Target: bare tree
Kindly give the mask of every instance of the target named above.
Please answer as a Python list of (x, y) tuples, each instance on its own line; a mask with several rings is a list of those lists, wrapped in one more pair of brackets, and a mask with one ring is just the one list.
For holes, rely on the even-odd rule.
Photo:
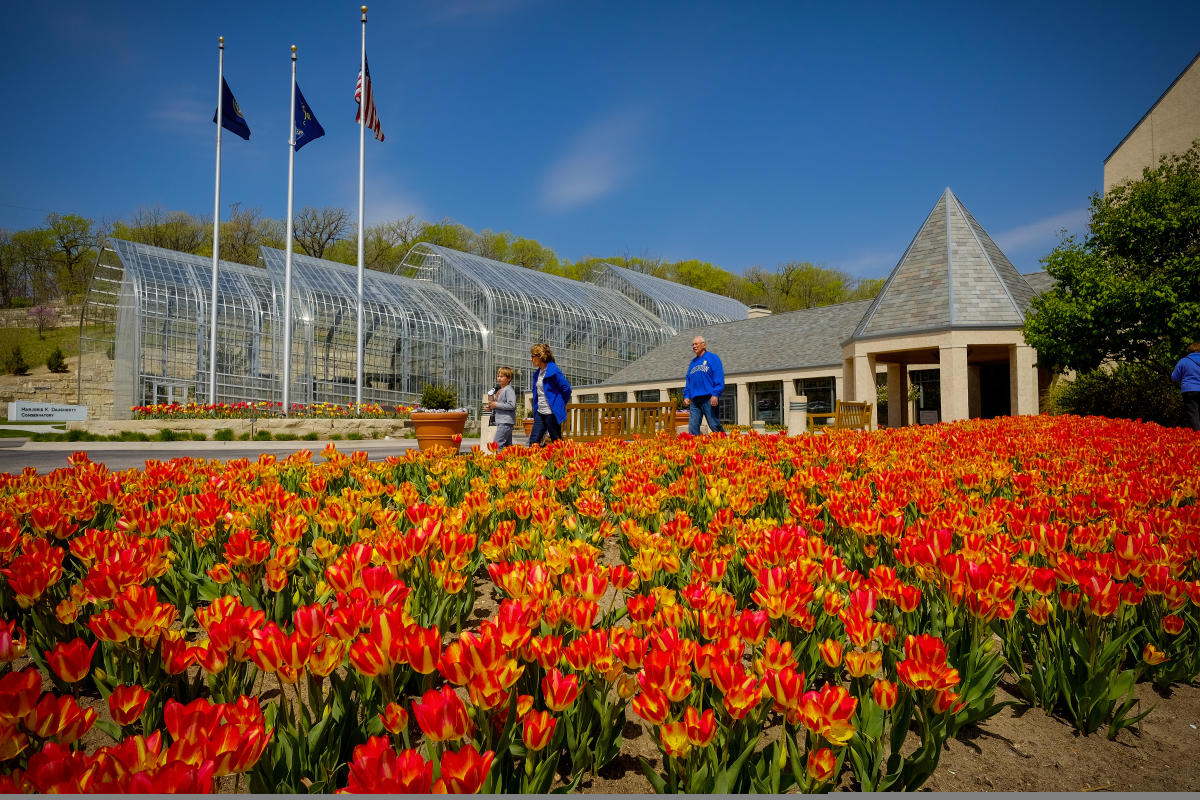
[(251, 265), (258, 263), (259, 247), (263, 245), (279, 247), (283, 244), (283, 233), (280, 221), (262, 217), (260, 209), (242, 209), (240, 203), (233, 203), (228, 221), (221, 222), (220, 257), (225, 260)]
[(60, 292), (70, 295), (80, 293), (86, 289), (87, 274), (100, 244), (104, 237), (103, 232), (93, 229), (93, 221), (73, 214), (63, 215), (52, 213), (45, 219), (54, 250), (53, 254)]
[(327, 207), (319, 209), (312, 207), (305, 207), (297, 215), (294, 221), (293, 239), (305, 254), (318, 258), (323, 258), (328, 247), (345, 235), (350, 226), (350, 213), (343, 208)]
[(118, 221), (112, 225), (112, 237), (188, 253), (203, 253), (206, 248), (211, 253), (211, 219), (195, 217), (184, 211), (166, 212), (160, 205), (150, 208), (140, 206), (130, 222)]

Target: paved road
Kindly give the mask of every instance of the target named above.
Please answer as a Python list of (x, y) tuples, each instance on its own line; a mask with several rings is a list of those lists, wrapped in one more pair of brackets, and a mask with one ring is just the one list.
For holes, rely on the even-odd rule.
[[(85, 451), (92, 461), (105, 464), (112, 470), (143, 468), (147, 459), (166, 460), (182, 455), (226, 461), (241, 458), (256, 459), (260, 453), (271, 453), (281, 458), (303, 449), (309, 449), (317, 457), (329, 442), (325, 441), (247, 442), (190, 441), (180, 442), (34, 442), (16, 439), (0, 439), (0, 473), (19, 473), (28, 466), (43, 474), (68, 466), (67, 459), (74, 452)], [(399, 455), (416, 445), (416, 439), (383, 439), (333, 442), (340, 452), (350, 453), (361, 450), (367, 452), (371, 460), (381, 460), (389, 456)], [(463, 439), (462, 448), (463, 453), (478, 443), (479, 439)]]

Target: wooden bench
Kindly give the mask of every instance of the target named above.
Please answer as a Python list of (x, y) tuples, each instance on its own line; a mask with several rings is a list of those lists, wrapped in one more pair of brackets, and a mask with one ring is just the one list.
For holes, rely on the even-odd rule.
[(563, 426), (563, 437), (578, 441), (591, 441), (607, 438), (633, 439), (650, 437), (661, 431), (675, 432), (675, 404), (670, 400), (659, 402), (608, 403), (573, 403), (566, 405), (567, 418)]
[[(871, 420), (872, 404), (867, 402), (848, 401), (836, 400), (834, 413), (808, 413), (808, 429), (819, 431), (825, 429), (841, 430), (846, 429), (856, 429), (871, 430)], [(814, 424), (816, 420), (822, 420), (821, 425)]]

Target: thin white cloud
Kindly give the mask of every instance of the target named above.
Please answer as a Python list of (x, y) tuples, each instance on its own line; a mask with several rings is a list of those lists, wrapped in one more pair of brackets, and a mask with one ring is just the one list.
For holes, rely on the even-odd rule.
[(1056, 214), (991, 236), (1002, 251), (1020, 251), (1036, 247), (1042, 247), (1049, 249), (1057, 243), (1061, 231), (1078, 232), (1085, 228), (1089, 219), (1089, 212), (1087, 208), (1078, 208)]
[[(364, 214), (365, 222), (369, 225), (392, 221), (412, 215), (420, 219), (427, 218), (427, 212), (422, 201), (413, 194), (397, 186), (391, 178), (379, 175), (368, 176), (368, 183), (366, 189)], [(351, 212), (353, 216), (357, 216), (357, 199)]]
[(211, 112), (207, 115), (193, 102), (180, 98), (171, 98), (150, 112), (151, 118), (172, 127), (191, 127), (206, 122), (211, 123)]
[(623, 110), (592, 123), (575, 136), (562, 155), (548, 168), (541, 181), (540, 200), (542, 206), (550, 211), (566, 212), (587, 204), (616, 191), (626, 184), (634, 172), (637, 148), (640, 143), (640, 135), (645, 130), (646, 114), (639, 110)]

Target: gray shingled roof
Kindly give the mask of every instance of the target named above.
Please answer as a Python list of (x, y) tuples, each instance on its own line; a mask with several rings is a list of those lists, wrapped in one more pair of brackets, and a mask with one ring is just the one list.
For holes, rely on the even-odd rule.
[(853, 338), (895, 335), (947, 328), (1019, 326), (1035, 292), (948, 187), (939, 199), (853, 333)]
[(747, 373), (842, 365), (842, 342), (848, 337), (870, 302), (864, 300), (712, 325), (683, 332), (643, 356), (597, 385), (608, 386), (677, 379), (682, 383), (686, 367), (692, 358), (691, 341), (696, 336), (703, 336), (709, 350), (720, 357), (727, 376)]
[(1036, 272), (1023, 274), (1022, 276), (1033, 291), (1035, 296), (1043, 294), (1051, 290), (1056, 284), (1055, 279), (1049, 275), (1045, 270)]

